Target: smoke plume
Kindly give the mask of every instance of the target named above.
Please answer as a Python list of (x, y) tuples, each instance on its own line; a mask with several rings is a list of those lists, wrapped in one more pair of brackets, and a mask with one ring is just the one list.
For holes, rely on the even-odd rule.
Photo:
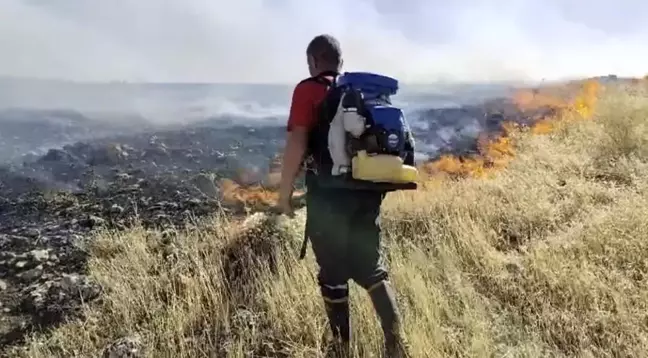
[(292, 82), (306, 75), (304, 48), (312, 36), (325, 32), (337, 36), (342, 44), (347, 69), (373, 70), (390, 74), (406, 82), (529, 80), (552, 79), (613, 73), (632, 76), (642, 75), (648, 60), (648, 3), (638, 0), (603, 1), (523, 0), (469, 0), (453, 3), (437, 0), (331, 0), (323, 1), (301, 0), (171, 0), (167, 1), (151, 0), (0, 0), (0, 75), (69, 79), (83, 81), (216, 82)]

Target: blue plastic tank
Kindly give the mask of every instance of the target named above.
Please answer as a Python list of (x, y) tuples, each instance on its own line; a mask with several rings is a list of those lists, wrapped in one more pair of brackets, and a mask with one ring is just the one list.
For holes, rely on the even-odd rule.
[(390, 77), (368, 72), (345, 72), (337, 79), (337, 87), (349, 87), (353, 89), (360, 89), (366, 95), (366, 99), (370, 99), (381, 95), (390, 97), (398, 93), (399, 85), (398, 80)]

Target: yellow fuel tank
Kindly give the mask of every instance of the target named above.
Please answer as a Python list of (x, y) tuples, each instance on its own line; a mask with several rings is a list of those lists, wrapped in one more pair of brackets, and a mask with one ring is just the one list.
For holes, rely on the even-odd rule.
[(377, 182), (396, 183), (406, 183), (417, 182), (419, 173), (417, 168), (404, 164), (402, 159), (396, 156), (390, 155), (369, 155), (363, 150), (357, 153), (352, 159), (352, 175), (354, 179)]

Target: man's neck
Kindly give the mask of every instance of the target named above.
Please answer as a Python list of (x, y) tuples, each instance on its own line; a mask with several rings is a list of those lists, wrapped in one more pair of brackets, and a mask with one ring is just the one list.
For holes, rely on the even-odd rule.
[(329, 73), (333, 72), (334, 73), (338, 73), (340, 72), (336, 69), (323, 69), (325, 70), (321, 70), (315, 75), (318, 76), (319, 76), (325, 73)]

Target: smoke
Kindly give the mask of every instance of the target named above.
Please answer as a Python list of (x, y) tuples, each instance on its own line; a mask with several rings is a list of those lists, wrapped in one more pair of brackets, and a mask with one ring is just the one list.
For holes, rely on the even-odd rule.
[(600, 0), (467, 0), (453, 3), (439, 0), (328, 0), (324, 1), (302, 0), (136, 0), (0, 0), (0, 75), (68, 79), (84, 81), (217, 82), (293, 82), (306, 75), (305, 46), (314, 35), (325, 32), (335, 35), (342, 42), (346, 69), (378, 71), (395, 76), (405, 82), (531, 80), (609, 74), (643, 76), (648, 58), (648, 4), (640, 0), (619, 0), (615, 2)]

